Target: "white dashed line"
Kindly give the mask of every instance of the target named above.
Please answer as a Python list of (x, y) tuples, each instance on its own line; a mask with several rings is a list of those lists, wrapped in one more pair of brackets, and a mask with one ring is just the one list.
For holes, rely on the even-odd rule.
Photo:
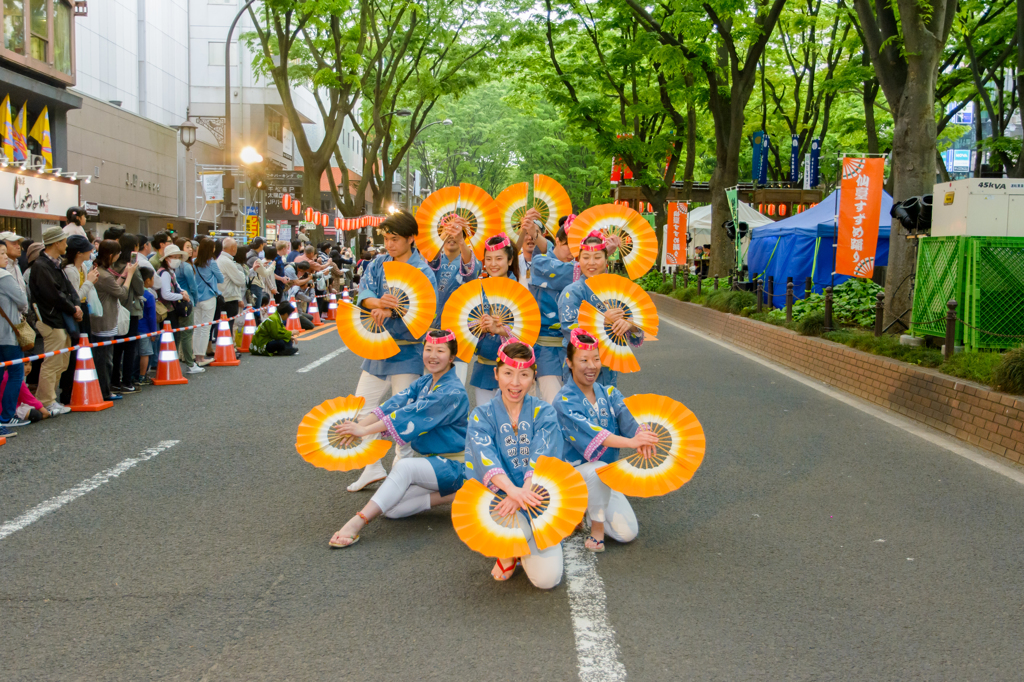
[(46, 515), (52, 513), (72, 501), (110, 481), (118, 477), (139, 463), (147, 461), (180, 442), (176, 440), (161, 441), (156, 446), (143, 450), (138, 456), (126, 459), (111, 468), (97, 474), (83, 481), (77, 485), (42, 503), (18, 517), (0, 526), (0, 541), (16, 532), (23, 529)]
[(626, 670), (619, 660), (614, 631), (607, 618), (606, 599), (603, 582), (596, 569), (596, 557), (584, 547), (583, 536), (575, 534), (563, 541), (564, 561), (572, 620), (576, 646), (580, 682), (618, 682), (626, 679)]
[(346, 347), (342, 347), (305, 366), (297, 370), (298, 373), (306, 373), (333, 359), (348, 350)]

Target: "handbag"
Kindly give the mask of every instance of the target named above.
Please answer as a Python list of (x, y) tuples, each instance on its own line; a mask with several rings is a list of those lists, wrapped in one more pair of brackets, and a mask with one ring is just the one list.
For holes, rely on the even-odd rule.
[(118, 302), (117, 336), (125, 336), (128, 334), (130, 326), (130, 313), (125, 307)]
[(86, 301), (88, 305), (90, 316), (95, 317), (102, 317), (103, 313), (103, 306), (95, 289), (95, 287), (91, 287), (88, 291)]
[(36, 333), (27, 320), (21, 320), (18, 325), (14, 325), (0, 306), (0, 314), (14, 332), (19, 345), (23, 352), (29, 352), (33, 350), (36, 343)]

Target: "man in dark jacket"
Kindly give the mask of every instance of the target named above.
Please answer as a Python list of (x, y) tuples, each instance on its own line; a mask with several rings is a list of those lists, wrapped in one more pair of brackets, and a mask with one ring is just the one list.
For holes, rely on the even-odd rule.
[[(77, 297), (70, 283), (62, 270), (60, 260), (67, 248), (67, 237), (60, 227), (48, 227), (43, 233), (44, 250), (31, 269), (29, 286), (32, 300), (38, 315), (37, 330), (43, 339), (45, 353), (71, 346), (69, 327), (82, 320), (83, 314), (77, 303)], [(68, 368), (70, 354), (62, 353), (47, 358), (41, 363), (37, 390), (35, 396), (54, 416), (71, 410), (57, 402), (55, 392), (62, 373)]]

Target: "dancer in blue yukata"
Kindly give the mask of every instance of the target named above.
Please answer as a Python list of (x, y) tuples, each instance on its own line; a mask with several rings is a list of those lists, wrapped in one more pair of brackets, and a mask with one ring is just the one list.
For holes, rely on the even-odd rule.
[[(599, 310), (604, 310), (604, 305), (586, 285), (586, 279), (593, 276), (607, 273), (609, 255), (617, 250), (619, 243), (618, 237), (607, 237), (599, 231), (593, 230), (582, 240), (579, 258), (580, 279), (565, 288), (559, 300), (559, 314), (564, 348), (568, 347), (572, 330), (577, 327), (580, 303), (585, 300)], [(644, 338), (644, 332), (630, 323), (621, 308), (613, 307), (605, 313), (605, 320), (611, 327), (611, 332), (624, 337), (631, 346), (638, 347), (642, 345)], [(605, 367), (601, 371), (599, 382), (606, 386), (617, 386), (618, 373)], [(563, 383), (569, 383), (571, 374), (567, 365), (563, 371)]]
[[(476, 404), (481, 405), (493, 399), (498, 387), (494, 371), (497, 364), (497, 350), (509, 337), (511, 332), (501, 321), (499, 317), (485, 314), (480, 316), (481, 326), (487, 330), (478, 340), (469, 384), (474, 388)], [(507, 236), (503, 234), (488, 239), (485, 243), (485, 253), (480, 278), (506, 277), (520, 282), (519, 263), (516, 250)]]
[[(504, 492), (506, 497), (495, 506), (495, 513), (506, 517), (539, 504), (543, 500), (528, 487), (533, 474), (533, 465), (541, 455), (562, 459), (563, 438), (555, 412), (551, 405), (529, 394), (536, 376), (536, 363), (532, 348), (511, 338), (498, 349), (494, 372), (499, 392), (490, 402), (477, 406), (470, 417), (466, 441), (466, 476), (476, 479), (495, 493)], [(538, 588), (551, 589), (561, 581), (563, 566), (562, 548), (560, 543), (540, 552), (530, 537), (531, 555), (522, 557), (498, 558), (491, 574), (498, 581), (508, 580), (521, 563), (531, 582)]]
[[(480, 273), (480, 266), (465, 238), (469, 228), (469, 222), (456, 214), (451, 214), (444, 228), (444, 239), (443, 248), (434, 259), (429, 262), (429, 267), (434, 271), (437, 287), (436, 316), (431, 328), (440, 329), (442, 312), (445, 305), (453, 292), (464, 283), (478, 277)], [(468, 364), (456, 358), (455, 369), (460, 380), (465, 384), (468, 374)]]
[(623, 396), (617, 388), (600, 384), (597, 380), (602, 367), (596, 339), (578, 328), (571, 333), (567, 356), (572, 377), (559, 392), (553, 404), (566, 442), (564, 459), (575, 466), (585, 480), (588, 490), (588, 508), (585, 520), (591, 526), (591, 534), (584, 544), (592, 552), (604, 552), (604, 534), (619, 542), (631, 542), (639, 531), (636, 517), (626, 497), (621, 493), (610, 489), (597, 475), (597, 471), (619, 459), (619, 448), (629, 448), (652, 454), (659, 438), (645, 425), (639, 425), (625, 405)]
[[(377, 256), (369, 265), (361, 278), (357, 304), (369, 311), (375, 323), (382, 324), (399, 346), (399, 354), (384, 360), (364, 360), (355, 395), (364, 398), (366, 402), (360, 415), (365, 416), (378, 407), (388, 389), (395, 395), (404, 391), (423, 374), (422, 340), (413, 337), (404, 323), (395, 311), (399, 306), (399, 300), (387, 290), (382, 264), (391, 261), (405, 262), (423, 272), (437, 291), (433, 271), (415, 247), (418, 225), (412, 214), (403, 211), (390, 216), (382, 222), (378, 229), (383, 234), (386, 254)], [(362, 490), (366, 485), (384, 479), (387, 473), (379, 461), (364, 468), (356, 482), (347, 487), (350, 492)], [(409, 444), (396, 444), (396, 461), (410, 453)]]
[(453, 332), (431, 330), (426, 334), (422, 360), (428, 373), (413, 382), (410, 387), (394, 396), (358, 422), (344, 422), (336, 428), (339, 435), (363, 438), (387, 432), (397, 445), (411, 447), (412, 455), (397, 462), (370, 501), (332, 537), (329, 544), (333, 547), (347, 547), (357, 542), (364, 527), (380, 514), (390, 518), (402, 518), (425, 511), (435, 506), (451, 503), (457, 490), (462, 487), (469, 401), (465, 388), (453, 370), (453, 361), (457, 353), (457, 342)]

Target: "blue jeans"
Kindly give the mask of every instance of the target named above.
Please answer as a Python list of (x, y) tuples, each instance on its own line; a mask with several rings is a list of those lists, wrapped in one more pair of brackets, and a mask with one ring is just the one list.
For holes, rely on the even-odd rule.
[[(0, 421), (6, 422), (14, 419), (21, 387), (24, 381), (24, 363), (20, 363), (4, 368), (7, 375), (7, 382), (2, 395), (2, 410), (0, 410)], [(22, 350), (18, 345), (0, 345), (0, 361), (18, 360), (24, 357)]]

